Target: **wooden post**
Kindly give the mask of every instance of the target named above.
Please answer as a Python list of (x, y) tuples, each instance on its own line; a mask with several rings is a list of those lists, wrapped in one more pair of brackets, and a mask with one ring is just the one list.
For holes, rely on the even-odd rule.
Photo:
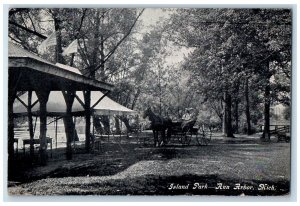
[(65, 123), (65, 131), (67, 139), (67, 143), (66, 156), (68, 160), (72, 159), (72, 140), (74, 136), (74, 130), (73, 126), (74, 125), (69, 123), (71, 122), (73, 123), (72, 116), (71, 111), (72, 113), (72, 107), (75, 97), (75, 92), (73, 91), (68, 91), (64, 92), (63, 90), (63, 94), (66, 104), (66, 115), (63, 119)]
[(59, 118), (55, 117), (55, 123), (54, 121), (55, 125), (55, 137), (56, 151), (57, 149), (57, 137), (58, 123), (58, 119)]
[(91, 122), (92, 128), (92, 134), (91, 138), (92, 144), (92, 151), (94, 154), (95, 150), (95, 138), (94, 123), (94, 118), (90, 118), (92, 119), (92, 124)]
[(8, 154), (9, 168), (14, 159), (14, 123), (13, 108), (13, 104), (16, 97), (16, 91), (9, 91), (8, 98)]
[(47, 141), (46, 137), (47, 123), (47, 111), (46, 107), (50, 92), (51, 91), (43, 90), (36, 90), (36, 93), (39, 100), (40, 106), (40, 138), (39, 136), (40, 142), (39, 152), (40, 156), (40, 161), (41, 165), (46, 165), (47, 163), (48, 156), (47, 153)]
[(90, 109), (91, 103), (91, 91), (86, 91), (84, 92), (85, 106), (85, 118), (86, 122), (85, 135), (86, 137), (85, 142), (85, 146), (86, 152), (90, 152), (91, 145), (90, 144), (90, 134), (91, 118), (91, 113)]
[[(75, 150), (76, 144), (76, 136), (75, 138), (76, 132), (76, 117), (74, 117), (73, 121), (74, 125), (72, 129), (73, 129), (73, 135), (72, 139), (73, 143), (73, 147)], [(78, 136), (78, 140), (79, 142), (79, 138)], [(75, 95), (74, 96), (75, 98)]]
[(32, 91), (28, 91), (28, 101), (27, 108), (29, 129), (30, 139), (30, 155), (31, 161), (33, 160), (34, 156), (34, 141), (33, 143), (34, 135), (33, 129), (32, 112), (32, 106), (31, 102), (32, 96)]
[(22, 73), (16, 74), (18, 75), (13, 75), (9, 73), (8, 80), (8, 170), (11, 170), (13, 165), (14, 157), (14, 119), (13, 108), (13, 104), (16, 98), (18, 84), (21, 79), (22, 75)]

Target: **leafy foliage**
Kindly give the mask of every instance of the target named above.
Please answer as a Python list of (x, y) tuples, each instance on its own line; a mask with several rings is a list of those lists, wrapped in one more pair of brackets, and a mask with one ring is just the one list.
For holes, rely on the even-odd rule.
[[(199, 118), (203, 121), (212, 121), (221, 123), (225, 110), (232, 110), (237, 122), (243, 125), (248, 118), (245, 111), (249, 110), (252, 124), (259, 124), (264, 117), (264, 103), (269, 100), (271, 104), (290, 104), (291, 50), (291, 11), (287, 9), (200, 9), (196, 8), (182, 9), (163, 9), (165, 16), (156, 23), (155, 27), (146, 30), (140, 17), (144, 11), (140, 9), (110, 8), (88, 9), (11, 9), (9, 19), (10, 23), (9, 36), (11, 40), (34, 52), (43, 39), (54, 31), (55, 22), (58, 22), (62, 46), (66, 46), (75, 39), (79, 39), (79, 54), (64, 57), (66, 63), (82, 69), (83, 74), (101, 80), (111, 82), (115, 85), (115, 89), (109, 96), (127, 107), (141, 111), (150, 105), (154, 107), (155, 112), (177, 119), (181, 117), (183, 110), (187, 107), (194, 107), (199, 113)], [(43, 57), (55, 62), (55, 48), (51, 47)], [(171, 56), (177, 52), (182, 56), (187, 53), (182, 62), (176, 61), (176, 56)], [(230, 105), (226, 105), (225, 92), (232, 98)], [(270, 95), (266, 95), (266, 87), (270, 90)], [(246, 85), (249, 91), (246, 93)]]

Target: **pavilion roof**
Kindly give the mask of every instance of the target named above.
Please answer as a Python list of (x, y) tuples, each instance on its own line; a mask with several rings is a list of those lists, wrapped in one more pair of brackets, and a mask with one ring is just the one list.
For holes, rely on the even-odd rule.
[(39, 90), (46, 89), (51, 91), (72, 90), (76, 91), (80, 90), (103, 91), (111, 91), (113, 87), (111, 84), (100, 81), (95, 80), (84, 76), (79, 72), (77, 72), (76, 68), (65, 65), (60, 64), (56, 65), (31, 52), (24, 49), (17, 45), (10, 42), (8, 51), (9, 63), (9, 82), (19, 91)]
[[(106, 96), (92, 109), (93, 115), (133, 115), (137, 114), (137, 112), (126, 107), (118, 103)], [(58, 91), (52, 91), (49, 96), (49, 99), (47, 103), (47, 116), (63, 116), (66, 112), (66, 106), (64, 98), (62, 92)], [(16, 116), (27, 116), (27, 110), (26, 106), (22, 104), (22, 102), (26, 104), (28, 97), (27, 92), (18, 97), (20, 100), (16, 99), (13, 106), (13, 111)], [(73, 116), (83, 116), (85, 109), (75, 97), (74, 102), (72, 106), (72, 112)], [(96, 104), (99, 99), (105, 94), (99, 91), (91, 91), (91, 105)], [(40, 115), (40, 109), (39, 102), (33, 106), (31, 110), (33, 115)], [(81, 102), (84, 102), (83, 92), (77, 91), (76, 93)], [(32, 96), (32, 102), (39, 100), (33, 91)]]

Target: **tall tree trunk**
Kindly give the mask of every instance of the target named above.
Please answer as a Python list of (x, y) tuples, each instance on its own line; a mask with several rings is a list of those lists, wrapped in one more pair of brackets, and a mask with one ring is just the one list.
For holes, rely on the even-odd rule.
[[(58, 12), (55, 8), (54, 10), (54, 22), (56, 34), (56, 42), (57, 40), (56, 49), (56, 62), (63, 64), (65, 64), (65, 60), (62, 54), (63, 50), (62, 49), (62, 44), (61, 29), (60, 25), (61, 21), (58, 16), (60, 14), (56, 13)], [(63, 119), (65, 130), (67, 138), (67, 142), (75, 139), (75, 141), (78, 141), (79, 139), (72, 117), (70, 118), (66, 116), (62, 118)], [(68, 155), (70, 152), (70, 150), (68, 153), (68, 147), (67, 147), (67, 159), (69, 159), (70, 155)], [(71, 62), (73, 65), (73, 60)], [(72, 134), (71, 136), (69, 135)]]
[(234, 137), (233, 133), (232, 122), (232, 111), (231, 113), (232, 100), (231, 96), (227, 91), (225, 94), (225, 109), (226, 117), (225, 115), (226, 121), (225, 119), (226, 136), (229, 137)]
[[(97, 10), (96, 15), (95, 29), (94, 38), (95, 43), (94, 45), (92, 59), (92, 64), (94, 65), (91, 70), (91, 78), (95, 79), (96, 77), (96, 67), (98, 55), (98, 51), (100, 55), (100, 62), (99, 66), (100, 74), (100, 80), (104, 81), (106, 79), (105, 74), (105, 69), (104, 64), (105, 60), (104, 45), (104, 39), (103, 35), (100, 34), (100, 31), (101, 19), (104, 20), (104, 14), (100, 14), (100, 10)], [(101, 122), (104, 128), (100, 127), (101, 129), (104, 134), (109, 134), (110, 132), (110, 128), (109, 117), (104, 115), (94, 117), (95, 122)], [(99, 50), (99, 46), (100, 44), (100, 48)]]
[(264, 74), (265, 79), (265, 83), (264, 100), (265, 98), (264, 107), (264, 129), (262, 137), (263, 140), (268, 141), (270, 140), (270, 110), (271, 98), (270, 91), (271, 93), (270, 79), (272, 75), (270, 72), (270, 62), (266, 62)]
[(162, 94), (161, 79), (161, 68), (159, 65), (158, 70), (158, 82), (159, 96), (159, 114), (161, 117), (162, 113)]
[[(99, 41), (100, 31), (100, 9), (96, 10), (95, 29), (93, 41), (93, 47), (91, 61), (90, 74), (90, 78), (95, 79), (96, 77), (97, 57), (98, 59), (99, 43), (101, 47), (102, 46), (101, 43), (104, 43)], [(100, 48), (100, 55), (101, 57), (101, 52), (104, 52), (102, 48)], [(104, 67), (104, 65), (100, 64), (100, 65)], [(100, 78), (102, 78), (101, 76)]]
[(265, 140), (270, 140), (270, 83), (268, 79), (268, 82), (266, 86), (265, 87), (265, 94), (264, 111), (264, 129), (262, 137)]
[(226, 99), (226, 93), (224, 93), (224, 99), (223, 114), (222, 127), (223, 135), (226, 135), (227, 133), (227, 125), (226, 127), (227, 123), (227, 119), (228, 119), (227, 117), (228, 113), (226, 112), (227, 108)]
[(245, 105), (246, 103), (245, 108), (246, 117), (247, 127), (247, 134), (250, 135), (252, 134), (251, 123), (250, 109), (249, 94), (249, 80), (247, 77), (246, 81), (245, 90)]
[(239, 103), (237, 99), (235, 101), (234, 107), (234, 111), (235, 125), (235, 132), (238, 133), (239, 133), (239, 111), (238, 113), (239, 107)]
[(62, 43), (61, 30), (60, 25), (61, 21), (58, 16), (58, 10), (56, 9), (54, 9), (54, 23), (56, 35), (56, 62), (63, 64), (65, 64), (65, 61), (62, 55), (63, 50), (62, 49)]
[(106, 80), (105, 69), (105, 60), (104, 45), (104, 38), (101, 34), (100, 39), (101, 39), (100, 44), (100, 52), (99, 50), (100, 56), (100, 66), (99, 71), (100, 69), (100, 80), (104, 81)]

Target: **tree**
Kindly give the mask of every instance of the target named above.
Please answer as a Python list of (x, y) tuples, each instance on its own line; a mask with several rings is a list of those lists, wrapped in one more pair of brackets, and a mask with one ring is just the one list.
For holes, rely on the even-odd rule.
[[(252, 80), (252, 76), (258, 76), (261, 80), (255, 91), (262, 86), (265, 99), (265, 128), (269, 129), (269, 117), (268, 113), (270, 105), (270, 100), (271, 96), (269, 82), (274, 73), (278, 73), (281, 69), (285, 68), (283, 72), (289, 74), (287, 67), (282, 65), (280, 62), (286, 62), (283, 64), (288, 65), (290, 48), (290, 14), (290, 10), (277, 10), (267, 9), (263, 10), (247, 9), (178, 9), (171, 18), (171, 23), (169, 23), (169, 29), (170, 37), (176, 44), (194, 49), (186, 60), (185, 67), (192, 72), (192, 80), (198, 83), (202, 95), (207, 99), (222, 99), (224, 103), (224, 126), (227, 136), (233, 136), (231, 123), (232, 119), (232, 99), (235, 103), (235, 113), (236, 125), (238, 122), (238, 110), (237, 108), (240, 97), (239, 93), (244, 91), (246, 106), (247, 126), (249, 135), (251, 130), (249, 90), (249, 81)], [(281, 66), (272, 68), (272, 73), (268, 70), (270, 62), (275, 63)], [(245, 89), (240, 89), (239, 86), (242, 82), (246, 82)], [(277, 91), (273, 96), (278, 96), (280, 90)]]
[[(82, 71), (84, 75), (101, 80), (107, 80), (110, 69), (104, 65), (108, 65), (117, 50), (132, 32), (143, 10), (133, 9), (112, 9), (104, 8), (102, 9), (33, 9), (19, 10), (15, 9), (11, 11), (11, 19), (10, 23), (12, 28), (10, 34), (12, 40), (26, 46), (26, 40), (34, 34), (34, 38), (28, 43), (33, 52), (37, 52), (36, 46), (47, 36), (43, 33), (49, 34), (56, 30), (57, 44), (55, 48), (55, 53), (52, 49), (47, 56), (50, 61), (64, 63), (70, 62), (70, 65), (86, 68)], [(73, 54), (69, 57), (62, 57), (62, 47), (69, 45), (68, 44), (75, 39), (79, 39), (80, 50), (79, 55), (75, 58)], [(85, 100), (87, 107), (87, 112), (89, 109), (88, 103), (90, 98), (90, 93), (85, 91)], [(86, 144), (87, 151), (90, 149), (89, 140), (87, 137)], [(88, 129), (90, 124), (90, 119), (87, 115), (86, 120)], [(43, 21), (47, 21), (47, 25), (43, 24)], [(23, 23), (18, 23), (21, 19)], [(28, 13), (33, 15), (27, 15)]]
[(275, 9), (269, 10), (265, 9), (257, 10), (253, 10), (253, 21), (258, 22), (262, 22), (263, 24), (255, 26), (255, 39), (254, 43), (257, 51), (261, 51), (253, 55), (256, 60), (256, 68), (254, 72), (259, 74), (263, 88), (265, 100), (264, 105), (264, 130), (262, 138), (269, 140), (270, 138), (270, 106), (272, 102), (272, 99), (276, 99), (282, 92), (282, 91), (289, 92), (288, 88), (281, 87), (279, 83), (271, 80), (280, 73), (288, 74), (287, 70), (290, 70), (289, 63), (291, 59), (291, 11), (287, 9)]

